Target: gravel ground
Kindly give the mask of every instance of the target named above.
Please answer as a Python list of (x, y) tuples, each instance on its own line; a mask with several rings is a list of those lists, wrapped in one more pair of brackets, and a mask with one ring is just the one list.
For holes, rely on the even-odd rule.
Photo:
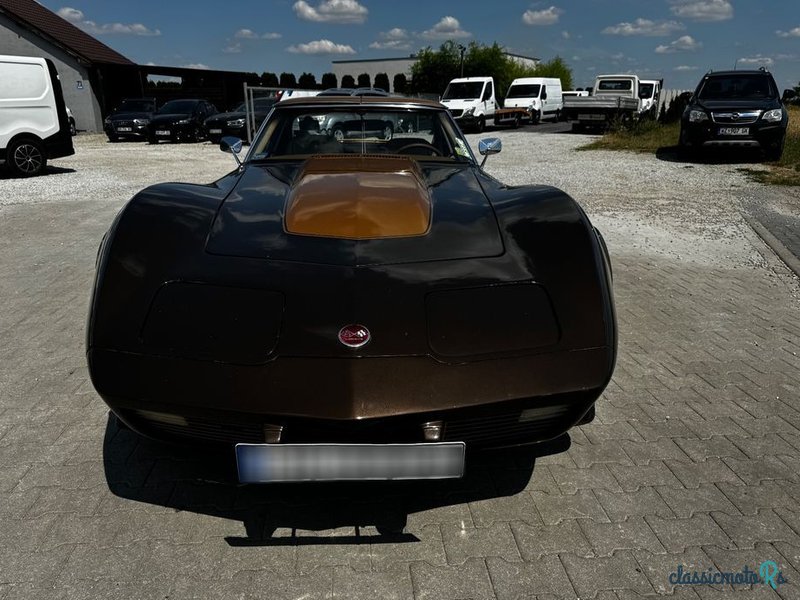
[[(498, 131), (491, 134), (502, 139), (504, 150), (486, 162), (486, 171), (509, 185), (542, 184), (560, 187), (577, 199), (586, 209), (595, 224), (604, 231), (613, 253), (645, 253), (718, 266), (766, 265), (762, 250), (752, 243), (752, 234), (739, 213), (744, 202), (750, 205), (764, 197), (764, 186), (751, 181), (738, 169), (755, 167), (751, 164), (689, 164), (659, 159), (653, 155), (603, 151), (580, 152), (575, 149), (589, 142), (594, 136), (567, 134), (539, 135), (529, 131)], [(0, 177), (0, 207), (15, 204), (68, 202), (101, 197), (112, 214), (142, 187), (162, 181), (211, 182), (234, 168), (234, 160), (211, 143), (149, 146), (143, 143), (108, 143), (104, 135), (81, 135), (75, 138), (76, 155), (51, 162), (48, 176), (24, 180)], [(477, 154), (477, 140), (485, 135), (467, 135)]]

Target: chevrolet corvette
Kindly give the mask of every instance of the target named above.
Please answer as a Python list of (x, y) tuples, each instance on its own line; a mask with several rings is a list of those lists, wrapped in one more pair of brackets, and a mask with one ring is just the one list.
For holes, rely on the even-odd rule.
[[(118, 419), (136, 432), (158, 439), (225, 444), (234, 449), (240, 480), (245, 483), (319, 480), (448, 478), (462, 476), (467, 449), (528, 444), (552, 439), (593, 418), (594, 404), (611, 378), (616, 359), (617, 337), (610, 262), (605, 243), (579, 204), (561, 190), (544, 186), (507, 186), (487, 174), (448, 111), (437, 102), (395, 97), (310, 97), (276, 103), (243, 159), (240, 140), (223, 137), (221, 149), (234, 153), (238, 168), (211, 184), (164, 183), (140, 191), (118, 214), (100, 244), (87, 328), (87, 357), (93, 385)], [(501, 140), (489, 137), (478, 144), (485, 159), (501, 150)], [(387, 136), (378, 125), (389, 120), (414, 125)], [(332, 120), (343, 125), (335, 134), (321, 125)]]

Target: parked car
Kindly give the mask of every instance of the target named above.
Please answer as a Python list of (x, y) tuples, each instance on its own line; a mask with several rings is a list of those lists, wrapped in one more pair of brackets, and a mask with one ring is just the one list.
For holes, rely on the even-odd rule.
[(66, 107), (66, 112), (67, 112), (70, 134), (71, 136), (75, 136), (77, 133), (76, 121), (69, 107)]
[[(87, 357), (92, 384), (119, 420), (141, 434), (176, 441), (225, 444), (234, 449), (241, 483), (323, 480), (453, 478), (463, 474), (465, 449), (533, 443), (559, 436), (574, 425), (592, 420), (594, 403), (610, 380), (615, 363), (617, 339), (610, 264), (605, 244), (582, 208), (566, 193), (548, 186), (507, 186), (485, 173), (449, 112), (438, 102), (401, 98), (322, 97), (278, 102), (238, 167), (210, 186), (167, 182), (137, 193), (114, 219), (99, 248), (87, 328)], [(401, 114), (418, 124), (416, 131), (387, 139), (361, 134), (339, 140), (312, 126), (335, 113), (354, 114), (366, 121)], [(483, 159), (502, 150), (499, 138), (478, 142)], [(241, 150), (241, 140), (224, 137), (220, 146), (235, 153)]]
[(127, 98), (104, 119), (104, 130), (110, 142), (115, 142), (121, 139), (145, 139), (148, 134), (148, 125), (156, 109), (156, 98)]
[[(209, 140), (214, 143), (218, 143), (225, 136), (235, 136), (247, 141), (247, 116), (246, 105), (244, 101), (230, 112), (218, 113), (205, 120), (204, 126)], [(275, 97), (254, 98), (253, 104), (254, 126), (256, 131), (277, 101)]]
[(477, 132), (482, 132), (487, 122), (494, 117), (495, 110), (497, 106), (494, 81), (492, 77), (469, 77), (454, 79), (449, 83), (442, 97), (442, 102), (449, 110), (458, 123), (465, 129), (471, 129)]
[(761, 148), (768, 160), (777, 161), (782, 157), (788, 123), (788, 113), (784, 106), (776, 83), (771, 73), (763, 68), (759, 70), (745, 70), (709, 72), (701, 79), (682, 116), (679, 143), (683, 152), (694, 154), (712, 148)]
[(48, 160), (68, 156), (74, 154), (69, 118), (64, 101), (62, 89), (54, 63), (46, 58), (0, 55), (0, 80), (2, 87), (0, 106), (0, 159), (5, 160), (5, 166), (13, 175), (23, 177), (41, 174), (45, 169)]
[(329, 88), (320, 92), (317, 96), (362, 96), (385, 97), (390, 96), (385, 90), (378, 88), (371, 88), (363, 87), (361, 88)]
[(203, 140), (207, 136), (204, 124), (207, 118), (217, 114), (217, 109), (209, 102), (199, 99), (183, 99), (168, 101), (154, 114), (148, 125), (148, 143), (155, 144), (162, 140), (168, 140), (172, 142), (186, 141), (195, 142)]

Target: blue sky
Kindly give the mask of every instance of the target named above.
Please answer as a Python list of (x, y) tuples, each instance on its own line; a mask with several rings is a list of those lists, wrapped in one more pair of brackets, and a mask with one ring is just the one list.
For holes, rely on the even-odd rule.
[(331, 60), (406, 56), (424, 46), (438, 47), (446, 38), (462, 42), (498, 43), (510, 52), (547, 60), (559, 54), (572, 67), (576, 86), (590, 85), (596, 72), (634, 72), (644, 77), (664, 77), (666, 88), (692, 89), (706, 70), (767, 65), (782, 89), (800, 82), (800, 3), (796, 0), (550, 0), (543, 2), (514, 1), (386, 0), (241, 0), (237, 2), (146, 0), (123, 2), (100, 0), (39, 0), (45, 5), (136, 62), (173, 66), (193, 65), (230, 70), (314, 73), (318, 78), (331, 68)]

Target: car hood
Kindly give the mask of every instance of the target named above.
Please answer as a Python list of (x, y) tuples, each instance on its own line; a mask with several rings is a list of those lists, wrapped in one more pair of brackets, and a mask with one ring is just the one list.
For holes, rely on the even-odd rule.
[(152, 118), (152, 113), (146, 112), (121, 112), (110, 115), (110, 120), (121, 120), (144, 119), (148, 119)]
[(477, 98), (473, 99), (459, 99), (441, 100), (441, 103), (449, 109), (466, 109), (471, 108), (477, 106), (481, 101)]
[(418, 162), (411, 158), (394, 156), (327, 156), (313, 157), (303, 162), (270, 165), (248, 164), (236, 186), (225, 201), (215, 220), (207, 244), (207, 251), (212, 254), (349, 266), (389, 264), (496, 256), (503, 253), (503, 245), (493, 210), (476, 177), (474, 166)]
[(702, 100), (697, 102), (697, 105), (707, 110), (715, 111), (738, 110), (769, 110), (780, 107), (780, 102), (776, 99), (742, 99), (740, 100)]
[(220, 121), (236, 119), (246, 118), (246, 112), (240, 112), (236, 111), (232, 112), (218, 113), (208, 118), (207, 121)]
[(151, 122), (156, 123), (163, 123), (174, 122), (185, 119), (191, 119), (193, 115), (189, 114), (181, 114), (177, 113), (175, 114), (164, 114), (154, 115), (151, 120)]

